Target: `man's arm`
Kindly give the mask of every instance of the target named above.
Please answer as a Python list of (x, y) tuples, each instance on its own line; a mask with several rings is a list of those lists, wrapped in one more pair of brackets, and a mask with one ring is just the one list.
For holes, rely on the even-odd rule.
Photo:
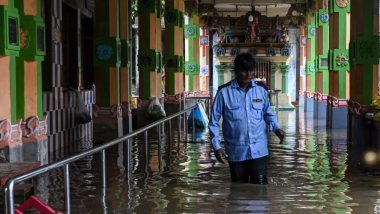
[(216, 95), (213, 102), (212, 109), (210, 117), (209, 125), (210, 137), (214, 150), (215, 151), (221, 149), (221, 144), (220, 146), (221, 138), (221, 137), (219, 133), (220, 129), (220, 127), (219, 123), (223, 110), (223, 98), (220, 90), (219, 90)]
[(276, 114), (272, 112), (270, 105), (270, 101), (269, 98), (268, 93), (269, 92), (265, 91), (264, 100), (264, 107), (263, 111), (264, 115), (264, 119), (266, 123), (269, 127), (270, 131), (274, 132), (279, 139), (281, 144), (285, 136), (285, 132), (283, 130), (279, 129), (278, 120)]

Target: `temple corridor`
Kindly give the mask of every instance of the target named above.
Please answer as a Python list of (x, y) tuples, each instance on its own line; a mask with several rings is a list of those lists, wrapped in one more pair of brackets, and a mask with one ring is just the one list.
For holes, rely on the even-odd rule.
[[(71, 164), (72, 178), (71, 213), (125, 213), (129, 212), (144, 213), (229, 213), (234, 212), (269, 213), (372, 213), (380, 211), (379, 178), (380, 174), (378, 166), (374, 165), (372, 154), (380, 154), (371, 144), (353, 148), (346, 138), (346, 130), (334, 130), (328, 133), (325, 126), (317, 126), (318, 122), (311, 114), (305, 113), (302, 106), (294, 111), (279, 111), (280, 124), (287, 134), (284, 144), (278, 144), (278, 139), (271, 133), (270, 138), (269, 184), (265, 186), (249, 184), (234, 184), (230, 182), (228, 165), (217, 163), (211, 153), (212, 149), (207, 135), (198, 143), (184, 142), (184, 132), (181, 133), (181, 143), (174, 137), (175, 141), (171, 142), (163, 135), (161, 142), (161, 154), (158, 153), (157, 134), (149, 131), (149, 141), (147, 151), (144, 142), (144, 137), (140, 136), (134, 139), (132, 153), (132, 170), (128, 174), (126, 170), (126, 148), (114, 147), (107, 151), (107, 176), (106, 189), (102, 188), (99, 154)], [(57, 210), (64, 210), (62, 170), (44, 176), (37, 181), (36, 195)], [(81, 148), (86, 149), (103, 140), (94, 138), (94, 142), (81, 142)], [(187, 139), (192, 139), (191, 130)]]

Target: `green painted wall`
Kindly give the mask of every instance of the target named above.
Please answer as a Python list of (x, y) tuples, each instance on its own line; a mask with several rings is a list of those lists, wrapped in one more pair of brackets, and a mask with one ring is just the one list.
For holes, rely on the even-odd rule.
[[(194, 54), (198, 56), (198, 55), (194, 53), (194, 51), (199, 50), (194, 47), (194, 40), (198, 40), (199, 41), (200, 31), (200, 27), (198, 24), (194, 23), (194, 18), (198, 18), (199, 20), (199, 14), (192, 14), (189, 18), (189, 24), (185, 26), (185, 38), (187, 39), (188, 45), (188, 50), (186, 50), (186, 51), (189, 56), (188, 61), (185, 62), (185, 74), (189, 76), (189, 90), (190, 92), (194, 91), (194, 80), (195, 76), (193, 75), (198, 75), (198, 77), (200, 72), (200, 68), (199, 59), (194, 59)], [(199, 46), (199, 42), (196, 44)]]
[(161, 4), (161, 0), (152, 0), (150, 1), (139, 1), (138, 4), (139, 33), (139, 44), (138, 59), (140, 87), (139, 90), (140, 98), (146, 100), (151, 97), (151, 87), (154, 87), (151, 83), (150, 76), (150, 72), (161, 72), (162, 68), (162, 53), (156, 49), (150, 49), (150, 42), (151, 35), (156, 33), (150, 31), (150, 14), (154, 13), (157, 18), (162, 18)]
[(178, 42), (182, 42), (176, 40), (175, 28), (184, 28), (184, 13), (179, 10), (174, 8), (174, 0), (165, 0), (165, 25), (166, 37), (165, 46), (166, 44), (165, 51), (165, 73), (166, 77), (165, 86), (165, 92), (170, 95), (175, 95), (176, 93), (175, 89), (177, 84), (180, 84), (175, 81), (175, 74), (178, 72), (183, 73), (185, 65), (183, 53), (181, 54), (176, 54), (175, 51), (176, 43), (178, 46)]
[[(329, 50), (329, 72), (339, 72), (338, 76), (339, 80), (338, 98), (342, 99), (347, 98), (346, 85), (347, 87), (346, 77), (346, 73), (350, 70), (349, 61), (349, 54), (348, 50), (346, 46), (347, 42), (347, 13), (350, 13), (351, 8), (349, 2), (346, 7), (341, 7), (337, 5), (336, 0), (329, 5), (330, 16), (334, 14), (338, 14), (338, 20), (339, 24), (337, 29), (332, 29), (337, 35), (332, 36), (338, 36), (338, 48), (332, 49), (331, 47)], [(338, 62), (337, 59), (345, 59), (345, 61)], [(330, 28), (336, 27), (331, 22)]]
[[(25, 80), (24, 61), (37, 61), (37, 115), (41, 120), (43, 116), (42, 101), (42, 62), (44, 58), (46, 50), (45, 45), (45, 25), (43, 19), (41, 15), (41, 0), (37, 0), (37, 16), (25, 15), (24, 12), (24, 0), (15, 0), (15, 5), (19, 11), (20, 19), (20, 31), (24, 32), (25, 38), (19, 38), (25, 41), (24, 47), (20, 47), (19, 55), (16, 59), (16, 119), (20, 118), (27, 119), (24, 114), (25, 106), (25, 96), (24, 92), (25, 88)], [(43, 42), (43, 46), (38, 45), (38, 38)]]
[(316, 69), (315, 62), (315, 44), (316, 24), (316, 18), (315, 14), (310, 14), (311, 18), (311, 23), (307, 25), (307, 37), (310, 42), (310, 49), (306, 50), (310, 53), (310, 58), (307, 60), (306, 65), (306, 71), (307, 75), (310, 75), (310, 90), (311, 92), (315, 92), (315, 73)]
[[(16, 58), (19, 54), (20, 46), (20, 39), (19, 35), (20, 29), (20, 20), (19, 13), (18, 9), (14, 7), (14, 0), (9, 0), (8, 5), (4, 6), (0, 6), (0, 27), (0, 44), (0, 55), (5, 55), (10, 57), (10, 84), (11, 114), (11, 118), (9, 118), (14, 125), (17, 119), (17, 105), (18, 107), (17, 100), (18, 102), (17, 95), (17, 85), (16, 62)], [(11, 18), (16, 21), (15, 35), (17, 35), (16, 42), (12, 44), (9, 40), (9, 27), (8, 18)], [(5, 119), (4, 117), (0, 119)]]
[(321, 28), (323, 32), (323, 35), (318, 35), (319, 39), (322, 40), (322, 53), (318, 53), (320, 54), (315, 58), (316, 71), (318, 72), (322, 72), (323, 78), (323, 84), (322, 93), (324, 94), (328, 94), (329, 92), (329, 82), (328, 65), (328, 61), (329, 39), (329, 14), (327, 9), (321, 9), (315, 14), (317, 15), (316, 20), (316, 24), (317, 28)]

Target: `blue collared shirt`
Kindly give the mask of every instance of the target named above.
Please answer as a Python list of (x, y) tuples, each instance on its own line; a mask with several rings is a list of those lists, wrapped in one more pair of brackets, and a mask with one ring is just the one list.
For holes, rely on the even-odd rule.
[(226, 152), (229, 161), (241, 161), (263, 157), (268, 155), (268, 147), (266, 125), (268, 125), (271, 131), (276, 131), (278, 128), (277, 116), (271, 111), (268, 93), (263, 87), (259, 86), (252, 80), (249, 88), (245, 91), (239, 87), (236, 79), (232, 81), (219, 89), (215, 97), (209, 123), (209, 127), (211, 140), (214, 150), (220, 149), (221, 137), (219, 133), (220, 127), (219, 122), (221, 117), (223, 117), (222, 128)]

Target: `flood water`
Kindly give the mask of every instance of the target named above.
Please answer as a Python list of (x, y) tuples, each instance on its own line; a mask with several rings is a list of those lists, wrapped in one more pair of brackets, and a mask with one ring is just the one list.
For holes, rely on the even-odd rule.
[[(131, 174), (126, 172), (126, 155), (121, 155), (118, 147), (107, 150), (107, 177), (106, 188), (102, 188), (100, 160), (100, 155), (92, 156), (71, 165), (71, 197), (71, 213), (265, 213), (380, 213), (380, 171), (377, 163), (365, 162), (363, 157), (369, 150), (367, 146), (357, 146), (347, 145), (346, 135), (344, 131), (325, 132), (325, 126), (315, 126), (319, 123), (301, 110), (299, 111), (280, 111), (280, 125), (287, 134), (284, 144), (280, 144), (275, 135), (270, 135), (269, 184), (264, 186), (249, 184), (234, 184), (230, 182), (228, 165), (216, 163), (211, 153), (212, 149), (207, 136), (204, 142), (193, 143), (177, 142), (177, 133), (174, 133), (174, 143), (162, 140), (160, 155), (158, 151), (157, 137), (153, 132), (149, 132), (149, 143), (146, 149), (143, 136), (137, 137), (133, 143), (132, 156), (133, 161)], [(38, 196), (57, 210), (64, 210), (64, 192), (62, 171), (56, 171), (38, 180)], [(375, 155), (379, 152), (373, 149)]]

